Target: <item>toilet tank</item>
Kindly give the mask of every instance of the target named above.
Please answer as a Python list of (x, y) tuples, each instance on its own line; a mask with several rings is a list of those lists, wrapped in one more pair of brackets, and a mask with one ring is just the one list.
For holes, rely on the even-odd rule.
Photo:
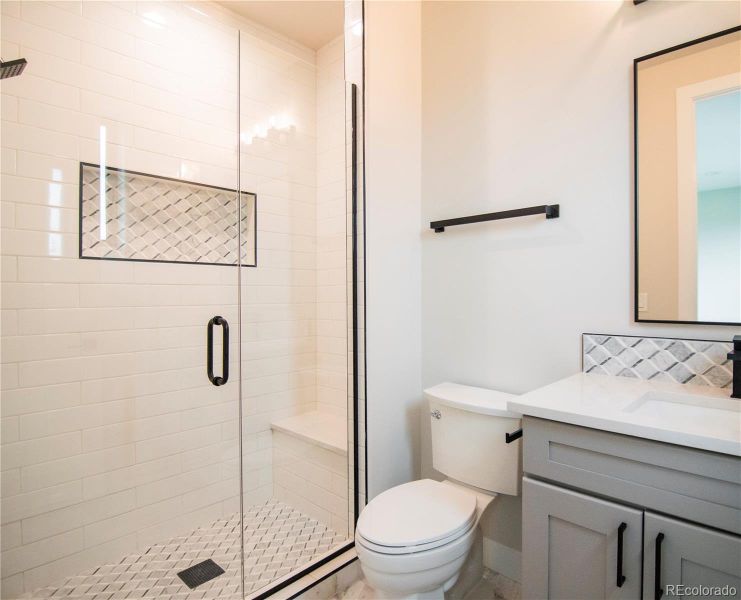
[(491, 492), (515, 495), (519, 494), (521, 474), (521, 460), (520, 439), (507, 445), (504, 433), (513, 432), (521, 426), (521, 415), (507, 410), (507, 400), (514, 397), (512, 394), (451, 383), (443, 383), (424, 390), (429, 406), (433, 463), (434, 468), (454, 480)]

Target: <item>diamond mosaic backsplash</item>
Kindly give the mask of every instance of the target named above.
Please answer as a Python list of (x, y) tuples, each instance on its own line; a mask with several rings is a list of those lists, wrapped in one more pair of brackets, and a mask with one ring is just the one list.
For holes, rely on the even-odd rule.
[[(80, 163), (80, 195), (81, 209), (80, 257), (234, 265), (237, 263), (236, 191), (110, 168), (105, 171), (105, 210), (101, 220), (100, 183), (100, 166)], [(255, 194), (241, 192), (242, 265), (255, 266)]]
[[(65, 598), (69, 600), (194, 600), (201, 599), (240, 600), (240, 524), (239, 513), (228, 518), (216, 521), (212, 525), (152, 546), (142, 553), (123, 557), (118, 563), (102, 565), (84, 573), (70, 577), (58, 585), (46, 587), (24, 595), (23, 599)], [(246, 507), (244, 516), (245, 592), (249, 594), (304, 566), (345, 542), (345, 538), (318, 521), (283, 503), (268, 500), (265, 504)], [(224, 569), (225, 573), (193, 589), (188, 588), (176, 573), (207, 559), (211, 559)]]
[(583, 372), (622, 376), (660, 381), (667, 381), (724, 388), (730, 387), (732, 380), (732, 366), (726, 355), (732, 350), (732, 344), (724, 342), (665, 338), (620, 336), (594, 334), (583, 334)]

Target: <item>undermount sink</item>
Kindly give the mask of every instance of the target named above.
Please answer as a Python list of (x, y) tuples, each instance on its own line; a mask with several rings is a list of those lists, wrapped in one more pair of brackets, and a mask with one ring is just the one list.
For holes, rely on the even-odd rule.
[(725, 429), (738, 432), (741, 413), (741, 404), (737, 401), (721, 398), (696, 394), (688, 394), (659, 391), (650, 391), (645, 393), (636, 400), (625, 407), (622, 411), (650, 418), (701, 423), (704, 427)]

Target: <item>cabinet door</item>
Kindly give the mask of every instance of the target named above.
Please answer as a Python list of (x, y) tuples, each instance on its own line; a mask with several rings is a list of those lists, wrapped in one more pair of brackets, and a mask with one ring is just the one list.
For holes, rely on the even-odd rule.
[[(644, 528), (644, 579), (643, 600), (654, 600), (660, 598), (705, 598), (712, 597), (741, 598), (741, 538), (707, 528), (646, 512)], [(728, 591), (702, 590), (702, 586), (722, 588), (728, 585)], [(685, 590), (677, 589), (679, 585), (686, 586)]]
[[(642, 511), (530, 479), (525, 477), (523, 481), (523, 539), (522, 558), (523, 598), (530, 600), (562, 600), (635, 599), (640, 598), (641, 587)], [(618, 576), (624, 577), (618, 586)], [(621, 545), (622, 556), (617, 552)]]

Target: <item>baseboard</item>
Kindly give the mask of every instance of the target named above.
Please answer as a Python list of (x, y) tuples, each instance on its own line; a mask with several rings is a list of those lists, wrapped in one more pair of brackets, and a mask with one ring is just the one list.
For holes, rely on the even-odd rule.
[(485, 567), (518, 582), (521, 582), (521, 552), (499, 543), (492, 539), (484, 537), (483, 542), (483, 562)]

